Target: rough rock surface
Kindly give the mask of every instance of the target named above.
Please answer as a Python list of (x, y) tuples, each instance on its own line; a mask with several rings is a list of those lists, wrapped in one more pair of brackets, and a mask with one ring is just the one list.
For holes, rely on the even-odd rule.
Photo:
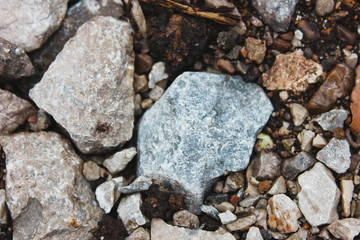
[(175, 213), (174, 213), (173, 217), (174, 225), (182, 227), (192, 228), (191, 229), (199, 228), (199, 221), (198, 216), (186, 210), (182, 210)]
[(349, 143), (345, 140), (341, 140), (336, 138), (332, 138), (328, 144), (321, 150), (317, 153), (316, 158), (320, 161), (324, 163), (328, 167), (334, 171), (338, 173), (343, 173), (347, 171), (347, 170), (350, 166), (351, 161), (350, 159), (351, 155)]
[(40, 47), (47, 39), (60, 25), (66, 13), (68, 0), (34, 0), (30, 1), (14, 0), (10, 1), (4, 0), (0, 0), (0, 36), (10, 42), (15, 44), (23, 49), (27, 52), (31, 51)]
[(98, 166), (95, 162), (91, 161), (87, 161), (89, 162), (85, 162), (83, 166), (83, 173), (85, 178), (89, 181), (93, 181), (99, 179), (100, 177), (104, 177), (106, 173), (106, 170)]
[(291, 104), (290, 109), (293, 120), (295, 126), (298, 126), (302, 124), (308, 116), (309, 114), (306, 108), (304, 107), (300, 104), (294, 103), (295, 104)]
[(123, 15), (123, 2), (116, 0), (109, 0), (105, 1), (99, 0), (79, 0), (76, 4), (70, 5), (67, 11), (63, 22), (57, 31), (52, 34), (48, 41), (45, 42), (41, 48), (31, 53), (34, 65), (35, 65), (37, 70), (41, 71), (45, 71), (49, 66), (55, 59), (58, 54), (63, 48), (64, 44), (72, 37), (76, 34), (76, 32), (80, 26), (93, 17), (98, 15), (111, 16), (117, 19)]
[(232, 232), (235, 231), (243, 231), (247, 229), (255, 223), (257, 219), (255, 215), (251, 214), (245, 217), (241, 217), (239, 218), (235, 221), (226, 225), (227, 229)]
[(6, 165), (7, 169), (6, 180), (6, 194), (7, 202), (13, 221), (14, 239), (92, 239), (91, 230), (95, 228), (103, 213), (97, 203), (88, 183), (82, 175), (82, 160), (77, 156), (70, 143), (54, 132), (40, 132), (38, 133), (21, 133), (0, 137), (0, 143), (6, 155)]
[(337, 220), (327, 227), (327, 228), (331, 233), (333, 236), (339, 239), (347, 240), (351, 240), (360, 233), (360, 219), (354, 218), (347, 218), (345, 219)]
[(351, 106), (350, 106), (352, 114), (352, 122), (350, 126), (352, 132), (358, 136), (360, 133), (360, 65), (358, 65), (355, 70), (356, 74), (355, 81), (355, 86), (351, 94)]
[(268, 203), (267, 210), (269, 216), (268, 225), (272, 228), (277, 229), (281, 233), (289, 233), (297, 231), (300, 226), (299, 225), (297, 219), (301, 217), (302, 215), (296, 203), (292, 201), (289, 197), (284, 194), (279, 194), (270, 198)]
[(235, 237), (224, 229), (220, 228), (216, 231), (194, 230), (169, 225), (162, 220), (163, 219), (155, 218), (151, 220), (151, 240), (168, 240), (170, 236), (170, 238), (174, 240), (182, 240), (186, 239), (197, 240), (209, 239), (220, 240), (235, 240)]
[(317, 226), (330, 223), (338, 219), (338, 215), (336, 209), (339, 202), (340, 196), (340, 191), (337, 186), (334, 178), (330, 170), (325, 167), (322, 163), (318, 162), (313, 168), (308, 171), (301, 174), (298, 178), (298, 183), (301, 187), (301, 191), (297, 195), (299, 202), (299, 207), (302, 213), (305, 217), (308, 222), (313, 226)]
[(276, 56), (275, 62), (271, 69), (262, 75), (263, 81), (263, 85), (269, 90), (288, 90), (298, 92), (302, 92), (306, 90), (309, 84), (317, 82), (319, 79), (319, 77), (323, 75), (323, 70), (321, 65), (311, 60), (305, 58), (301, 50), (294, 51), (296, 52), (285, 54), (280, 54)]
[(17, 79), (18, 78), (33, 75), (34, 69), (29, 57), (26, 54), (23, 49), (22, 49), (0, 37), (0, 76)]
[(341, 180), (340, 184), (341, 190), (341, 199), (343, 212), (343, 216), (348, 217), (350, 216), (351, 212), (351, 203), (353, 195), (354, 188), (354, 184), (352, 180)]
[(228, 210), (222, 213), (219, 213), (218, 218), (219, 216), (220, 220), (223, 225), (228, 224), (235, 221), (237, 218), (237, 216), (230, 211)]
[(333, 0), (317, 0), (316, 3), (316, 7), (315, 9), (318, 15), (323, 16), (332, 12), (334, 8), (335, 4), (335, 1)]
[(255, 227), (250, 227), (248, 232), (246, 236), (246, 240), (263, 240), (263, 238), (260, 232), (259, 228)]
[(330, 131), (334, 133), (338, 128), (343, 128), (343, 124), (346, 119), (347, 119), (348, 115), (346, 111), (347, 110), (339, 109), (334, 109), (330, 111), (322, 114), (317, 118), (315, 120), (322, 128), (322, 129), (326, 131)]
[(150, 237), (150, 233), (148, 231), (141, 227), (138, 228), (129, 236), (124, 239), (127, 240), (148, 240), (152, 239)]
[(247, 51), (247, 58), (251, 60), (256, 62), (257, 64), (261, 64), (263, 61), (265, 57), (266, 51), (266, 42), (265, 40), (261, 40), (249, 37), (245, 40), (245, 47)]
[(292, 14), (295, 10), (295, 7), (299, 0), (274, 0), (270, 1), (264, 0), (253, 0), (252, 3), (259, 13), (262, 19), (277, 32), (284, 32), (288, 29), (291, 19)]
[(103, 164), (108, 170), (111, 174), (115, 174), (125, 169), (127, 165), (133, 158), (136, 154), (136, 148), (134, 147), (130, 147), (132, 148), (128, 148), (116, 153), (108, 158), (103, 162)]
[(104, 213), (109, 213), (117, 200), (120, 197), (121, 193), (119, 190), (119, 188), (127, 184), (127, 182), (121, 175), (120, 177), (109, 180), (101, 184), (96, 188), (95, 195), (100, 207), (106, 212)]
[(333, 70), (329, 73), (326, 79), (310, 100), (307, 107), (310, 112), (315, 113), (321, 113), (329, 111), (335, 104), (337, 99), (347, 96), (350, 92), (354, 84), (354, 77), (355, 75), (354, 70), (347, 66), (346, 64), (340, 63), (335, 66)]
[(284, 177), (291, 180), (295, 179), (298, 174), (306, 170), (316, 163), (316, 159), (309, 153), (303, 151), (298, 154), (295, 157), (284, 160), (282, 164), (281, 170)]
[(5, 198), (6, 198), (6, 193), (4, 189), (0, 189), (0, 224), (7, 224), (8, 222), (8, 210), (7, 210)]
[(270, 152), (262, 151), (255, 157), (254, 161), (253, 170), (253, 175), (258, 181), (265, 180), (274, 180), (281, 175), (281, 161), (282, 161), (278, 154), (275, 153), (271, 151)]
[(27, 118), (36, 113), (36, 109), (28, 102), (5, 90), (0, 89), (0, 136), (3, 135), (9, 134), (26, 121)]
[(85, 153), (102, 152), (123, 144), (132, 137), (134, 114), (133, 67), (134, 55), (132, 48), (132, 31), (129, 23), (109, 17), (98, 16), (92, 19), (80, 27), (75, 37), (69, 40), (43, 77), (41, 81), (30, 92), (30, 96), (38, 106), (46, 111), (67, 131), (79, 150)]
[(139, 126), (138, 137), (138, 175), (150, 176), (161, 179), (169, 180), (174, 183), (178, 183), (184, 192), (190, 211), (199, 213), (204, 194), (224, 171), (238, 171), (247, 167), (256, 136), (268, 119), (273, 107), (261, 88), (253, 84), (244, 83), (240, 77), (234, 77), (198, 72), (186, 72), (179, 76), (156, 103), (144, 114)]
[(132, 233), (135, 229), (147, 223), (148, 219), (144, 216), (140, 209), (141, 205), (142, 205), (142, 201), (140, 193), (133, 193), (135, 194), (128, 195), (121, 199), (117, 211), (119, 217), (123, 223), (128, 233)]

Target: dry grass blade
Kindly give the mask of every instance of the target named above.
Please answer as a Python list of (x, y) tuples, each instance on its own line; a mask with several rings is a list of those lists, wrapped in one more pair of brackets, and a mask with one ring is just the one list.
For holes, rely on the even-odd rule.
[(235, 15), (227, 12), (223, 12), (219, 13), (220, 12), (203, 11), (197, 8), (196, 8), (170, 0), (139, 0), (146, 3), (147, 3), (159, 5), (168, 8), (174, 9), (190, 15), (197, 16), (204, 18), (209, 19), (221, 24), (230, 25), (234, 25), (240, 20), (240, 16)]

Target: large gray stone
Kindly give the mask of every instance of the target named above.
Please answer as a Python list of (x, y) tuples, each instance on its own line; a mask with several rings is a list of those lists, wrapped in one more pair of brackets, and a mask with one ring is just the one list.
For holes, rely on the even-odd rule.
[(239, 77), (198, 72), (185, 72), (177, 78), (164, 94), (143, 116), (139, 125), (138, 138), (138, 165), (137, 172), (139, 176), (143, 175), (169, 181), (180, 187), (176, 190), (183, 193), (190, 210), (199, 213), (205, 192), (210, 189), (216, 178), (229, 171), (238, 171), (246, 168), (249, 162), (256, 136), (267, 121), (273, 109), (271, 103), (261, 88), (254, 84), (246, 83)]
[(41, 81), (30, 92), (30, 96), (38, 106), (46, 111), (67, 131), (79, 150), (85, 153), (103, 152), (123, 144), (129, 140), (132, 136), (134, 116), (133, 66), (134, 58), (131, 26), (128, 22), (115, 20), (111, 17), (98, 16), (93, 18), (80, 27), (75, 37), (68, 41), (61, 52), (50, 66)]
[(56, 133), (50, 132), (39, 132), (37, 133), (21, 133), (0, 137), (0, 143), (6, 155), (6, 194), (7, 204), (13, 220), (14, 239), (93, 239), (90, 231), (96, 228), (103, 212), (98, 206), (93, 192), (82, 174), (82, 160), (77, 156), (70, 143)]
[(252, 0), (252, 4), (257, 10), (262, 19), (274, 30), (278, 32), (283, 32), (287, 31), (291, 20), (291, 17), (299, 0), (270, 0), (272, 1), (264, 0)]
[(0, 136), (3, 135), (9, 134), (25, 122), (27, 118), (36, 113), (36, 109), (30, 103), (23, 99), (19, 98), (15, 95), (8, 91), (0, 89)]
[(33, 0), (29, 1), (17, 0), (0, 0), (0, 37), (1, 37), (17, 45), (22, 48), (27, 52), (31, 51), (40, 47), (55, 30), (59, 27), (66, 12), (68, 0)]

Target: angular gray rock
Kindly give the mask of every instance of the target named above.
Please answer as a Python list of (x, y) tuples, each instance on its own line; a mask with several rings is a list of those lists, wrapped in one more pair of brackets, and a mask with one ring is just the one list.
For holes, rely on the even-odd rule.
[(333, 236), (339, 239), (347, 240), (351, 240), (360, 233), (360, 219), (354, 218), (344, 218), (346, 219), (337, 220), (327, 227), (327, 230), (329, 230)]
[(281, 163), (282, 161), (280, 157), (275, 153), (271, 151), (268, 152), (263, 150), (254, 158), (253, 172), (253, 176), (259, 181), (266, 180), (274, 180), (281, 175)]
[(151, 240), (166, 240), (170, 239), (175, 240), (182, 240), (186, 239), (197, 240), (209, 239), (220, 240), (234, 240), (236, 239), (232, 234), (221, 228), (215, 231), (208, 231), (196, 229), (196, 230), (173, 226), (166, 223), (161, 219), (157, 218), (153, 218), (151, 222)]
[(349, 167), (351, 162), (350, 157), (351, 157), (350, 146), (347, 140), (341, 140), (336, 138), (332, 138), (328, 144), (321, 150), (317, 153), (316, 157), (318, 160), (322, 162), (328, 167), (334, 171), (338, 173), (342, 173), (346, 172)]
[(115, 174), (125, 169), (127, 165), (133, 158), (136, 154), (136, 149), (135, 147), (131, 147), (118, 152), (104, 160), (103, 164), (108, 170), (111, 174)]
[(6, 193), (4, 189), (0, 189), (0, 224), (7, 224), (8, 222), (8, 211), (6, 206), (6, 202), (5, 197), (6, 199)]
[(103, 152), (123, 144), (129, 140), (132, 136), (134, 116), (133, 65), (134, 59), (131, 25), (124, 21), (119, 21), (111, 17), (98, 16), (93, 18), (80, 27), (75, 37), (69, 40), (43, 77), (41, 81), (30, 92), (30, 96), (38, 106), (50, 114), (68, 133), (81, 152), (86, 153)]
[(186, 210), (182, 210), (175, 213), (174, 213), (173, 217), (173, 221), (175, 226), (185, 227), (187, 228), (194, 229), (199, 228), (200, 223), (199, 222), (198, 216)]
[(326, 166), (319, 162), (314, 165), (312, 169), (301, 174), (298, 178), (298, 183), (301, 187), (301, 191), (297, 195), (299, 202), (299, 207), (302, 213), (308, 222), (313, 226), (317, 226), (330, 223), (338, 219), (337, 208), (339, 202), (340, 196), (340, 191), (335, 183), (335, 179), (332, 174), (330, 170), (325, 167)]
[(90, 231), (95, 228), (103, 213), (98, 206), (93, 192), (82, 174), (82, 161), (76, 154), (69, 142), (56, 133), (50, 132), (40, 132), (38, 133), (21, 133), (0, 137), (0, 143), (6, 155), (6, 194), (7, 204), (13, 221), (14, 239), (93, 239)]
[(3, 135), (9, 134), (14, 131), (14, 130), (25, 122), (27, 118), (36, 113), (36, 109), (27, 101), (20, 98), (8, 91), (0, 89), (0, 136)]
[(258, 12), (260, 16), (274, 31), (279, 32), (284, 32), (288, 29), (291, 19), (291, 17), (299, 0), (274, 0), (270, 1), (264, 0), (252, 0), (252, 3)]
[(304, 151), (302, 151), (293, 158), (290, 158), (283, 161), (281, 172), (282, 170), (282, 175), (286, 178), (292, 180), (296, 178), (298, 174), (306, 170), (316, 163), (316, 159), (309, 153)]
[(47, 39), (60, 25), (66, 13), (68, 0), (34, 0), (30, 1), (14, 0), (9, 1), (5, 0), (0, 0), (0, 36), (5, 39), (19, 46), (27, 52), (29, 52), (40, 47)]
[(0, 76), (17, 79), (18, 78), (32, 75), (34, 71), (34, 68), (29, 57), (26, 54), (23, 49), (22, 49), (0, 37)]
[(343, 128), (343, 124), (346, 119), (347, 119), (348, 115), (346, 111), (347, 110), (339, 109), (334, 109), (332, 110), (324, 113), (319, 116), (320, 117), (315, 118), (315, 121), (321, 126), (323, 130), (328, 131), (334, 132), (339, 128)]
[(137, 175), (142, 176), (147, 176), (172, 182), (177, 186), (176, 191), (183, 193), (190, 210), (199, 214), (204, 194), (221, 175), (228, 171), (233, 172), (241, 170), (247, 167), (256, 137), (268, 119), (273, 109), (271, 103), (261, 88), (254, 84), (246, 83), (239, 77), (233, 77), (200, 72), (186, 72), (177, 77), (161, 98), (144, 114), (139, 125), (138, 138), (138, 162)]
[(128, 195), (121, 199), (117, 211), (119, 217), (124, 225), (125, 228), (129, 234), (131, 233), (140, 226), (144, 225), (145, 224), (149, 221), (142, 213), (140, 208), (142, 204), (142, 201), (140, 193), (133, 193), (135, 194)]

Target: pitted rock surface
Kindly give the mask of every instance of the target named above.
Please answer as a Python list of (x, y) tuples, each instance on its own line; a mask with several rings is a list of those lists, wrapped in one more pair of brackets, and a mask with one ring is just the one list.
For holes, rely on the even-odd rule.
[(0, 0), (0, 36), (8, 41), (17, 45), (27, 52), (29, 52), (40, 47), (54, 31), (55, 32), (60, 25), (66, 13), (68, 0), (32, 0), (30, 1), (14, 0), (9, 1), (5, 0)]
[(132, 30), (128, 22), (115, 20), (111, 17), (98, 16), (93, 18), (80, 27), (75, 37), (69, 40), (43, 77), (41, 81), (30, 92), (30, 96), (38, 106), (47, 112), (67, 131), (79, 150), (85, 153), (103, 152), (123, 144), (131, 138), (134, 124), (134, 99), (133, 82), (134, 60)]
[(82, 174), (82, 161), (76, 154), (69, 142), (56, 133), (50, 132), (39, 132), (37, 133), (21, 133), (0, 137), (0, 143), (6, 155), (6, 194), (7, 204), (13, 220), (14, 239), (92, 239), (91, 230), (95, 228), (103, 213), (98, 206), (93, 192)]
[(185, 72), (177, 78), (164, 94), (143, 116), (139, 125), (138, 138), (138, 167), (137, 172), (139, 176), (148, 176), (169, 181), (175, 184), (185, 196), (190, 211), (199, 213), (204, 194), (209, 189), (216, 179), (227, 171), (237, 171), (245, 169), (249, 162), (256, 136), (267, 121), (273, 109), (271, 103), (261, 88), (254, 84), (246, 83), (239, 77), (233, 77), (200, 72)]

